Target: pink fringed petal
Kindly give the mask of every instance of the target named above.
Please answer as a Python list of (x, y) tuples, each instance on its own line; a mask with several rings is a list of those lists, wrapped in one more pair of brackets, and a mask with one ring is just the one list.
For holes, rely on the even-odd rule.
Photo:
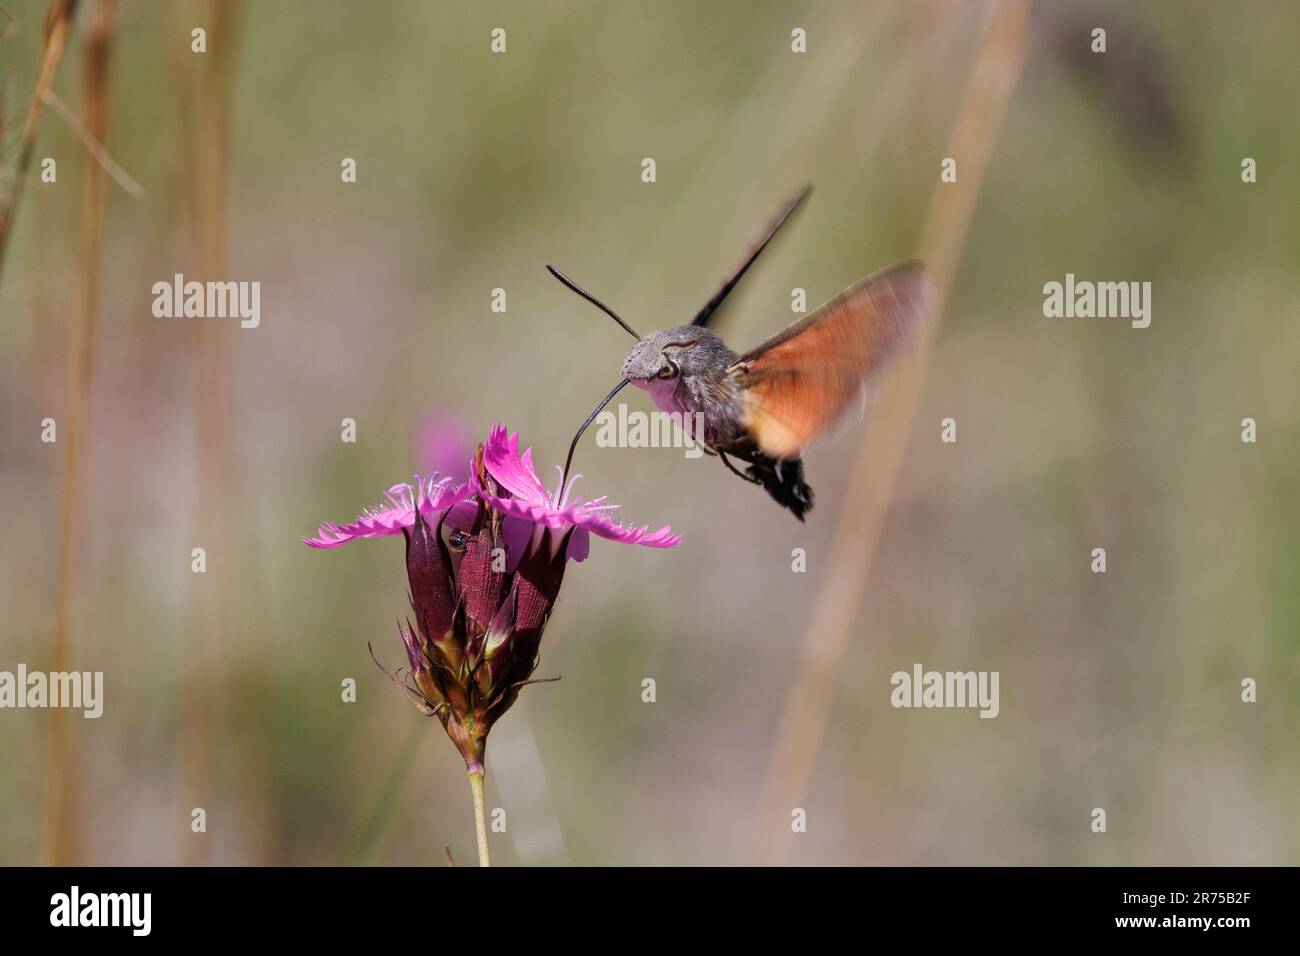
[(516, 498), (536, 504), (546, 504), (549, 500), (549, 493), (537, 475), (532, 462), (532, 448), (528, 449), (520, 456), (518, 433), (508, 433), (504, 426), (497, 425), (492, 428), (484, 447), (484, 464), (495, 480)]
[(450, 510), (454, 526), (469, 522), (473, 516), (472, 506), (467, 513), (463, 505), (474, 493), (468, 484), (453, 486), (450, 479), (416, 476), (416, 484), (401, 483), (385, 491), (386, 503), (365, 511), (353, 522), (343, 525), (327, 522), (321, 525), (315, 538), (303, 538), (304, 543), (313, 548), (332, 549), (358, 539), (395, 535), (414, 524), (417, 499), (421, 514), (431, 521), (442, 512)]
[(532, 462), (531, 448), (519, 454), (519, 436), (497, 424), (484, 445), (484, 463), (492, 478), (514, 497), (492, 495), (476, 484), (475, 491), (479, 498), (501, 513), (558, 531), (573, 527), (578, 529), (570, 546), (569, 556), (579, 561), (586, 557), (588, 532), (617, 542), (661, 548), (674, 547), (681, 539), (668, 525), (651, 532), (648, 526), (630, 528), (617, 521), (611, 514), (618, 506), (607, 503), (604, 497), (585, 502), (564, 500), (571, 493), (572, 479), (559, 505), (555, 503), (557, 496), (548, 491), (537, 475)]

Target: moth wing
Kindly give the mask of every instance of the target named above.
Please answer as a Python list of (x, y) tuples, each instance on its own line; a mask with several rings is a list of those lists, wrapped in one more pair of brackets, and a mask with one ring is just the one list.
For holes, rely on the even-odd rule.
[(811, 185), (804, 187), (794, 198), (787, 203), (769, 224), (761, 237), (748, 248), (740, 261), (723, 281), (720, 287), (710, 299), (697, 313), (692, 321), (692, 325), (707, 326), (727, 297), (750, 267), (776, 235), (778, 231), (795, 210), (812, 191)]
[(922, 263), (905, 261), (865, 277), (808, 316), (739, 358), (728, 370), (743, 399), (742, 422), (764, 453), (781, 460), (797, 457), (816, 434), (841, 417), (878, 381), (883, 371), (923, 333), (931, 318), (932, 306), (929, 281)]

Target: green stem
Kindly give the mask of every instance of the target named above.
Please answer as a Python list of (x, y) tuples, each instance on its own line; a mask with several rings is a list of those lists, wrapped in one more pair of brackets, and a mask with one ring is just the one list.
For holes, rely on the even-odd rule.
[(467, 773), (473, 798), (475, 813), (479, 862), (481, 867), (490, 867), (489, 852), (487, 838), (487, 825), (484, 784), (485, 770), (481, 768)]

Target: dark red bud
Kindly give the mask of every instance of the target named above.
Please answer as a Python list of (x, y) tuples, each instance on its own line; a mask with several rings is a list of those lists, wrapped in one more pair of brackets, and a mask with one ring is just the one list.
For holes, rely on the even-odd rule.
[(482, 636), (500, 606), (509, 578), (506, 568), (506, 555), (504, 543), (499, 537), (494, 538), (490, 521), (467, 546), (460, 568), (460, 580), (467, 616), (474, 625), (475, 637)]
[(444, 640), (451, 626), (456, 601), (450, 556), (441, 537), (441, 519), (437, 529), (431, 528), (417, 508), (414, 527), (403, 531), (406, 539), (406, 563), (412, 603), (420, 633), (429, 641), (440, 642)]
[(430, 663), (423, 646), (422, 639), (410, 625), (409, 621), (405, 624), (398, 622), (399, 629), (407, 654), (412, 672), (426, 671), (430, 669)]
[(564, 574), (568, 544), (572, 533), (571, 528), (557, 544), (550, 530), (546, 528), (538, 545), (524, 554), (515, 576), (515, 586), (518, 592), (518, 600), (515, 623), (515, 655), (530, 660), (536, 653), (543, 629), (558, 596)]

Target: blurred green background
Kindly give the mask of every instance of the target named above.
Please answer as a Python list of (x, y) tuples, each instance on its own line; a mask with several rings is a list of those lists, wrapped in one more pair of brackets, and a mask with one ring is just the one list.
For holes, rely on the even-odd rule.
[[(935, 189), (978, 189), (978, 199), (850, 649), (831, 686), (834, 705), (789, 861), (804, 864), (1299, 864), (1300, 388), (1300, 210), (1299, 7), (1282, 3), (1039, 3), (1025, 63), (983, 182), (939, 186), (938, 173), (992, 4), (972, 2), (252, 3), (122, 3), (115, 9), (107, 150), (149, 193), (142, 201), (111, 185), (103, 247), (82, 507), (73, 540), (72, 668), (106, 672), (105, 716), (72, 720), (74, 860), (87, 863), (441, 864), (446, 843), (463, 864), (473, 859), (472, 811), (460, 761), (437, 723), (420, 717), (369, 660), (404, 661), (394, 621), (408, 609), (400, 543), (384, 538), (321, 554), (299, 543), (324, 520), (347, 521), (419, 467), (429, 432), (481, 438), (497, 420), (519, 430), (548, 479), (580, 421), (616, 379), (627, 336), (543, 271), (553, 261), (644, 331), (687, 322), (766, 217), (806, 181), (813, 199), (735, 293), (718, 331), (743, 350), (790, 322), (790, 289), (805, 287), (811, 308), (872, 269), (913, 255)], [(805, 456), (819, 504), (804, 527), (707, 458), (688, 462), (679, 450), (579, 448), (580, 489), (612, 497), (636, 523), (671, 523), (685, 541), (667, 553), (595, 541), (590, 561), (570, 567), (536, 675), (564, 678), (526, 691), (489, 740), (488, 804), (506, 809), (507, 832), (492, 834), (494, 863), (712, 864), (737, 862), (781, 820), (755, 820), (758, 798), (813, 601), (827, 576), (862, 573), (819, 560), (856, 491), (846, 483), (861, 431), (856, 424)], [(58, 183), (29, 182), (0, 279), (0, 669), (51, 667), (65, 442), (41, 444), (40, 419), (64, 417), (86, 153), (67, 123), (48, 109), (34, 156), (58, 159)], [(47, 711), (0, 711), (0, 864), (40, 863), (47, 806)], [(198, 272), (212, 236), (222, 279), (261, 281), (262, 323), (152, 317), (152, 283)], [(1001, 716), (891, 708), (889, 676), (912, 667), (1001, 671)], [(1153, 321), (1044, 319), (1042, 285), (1065, 277), (1152, 282)], [(44, 2), (2, 0), (13, 24), (0, 44), (0, 84), (9, 84), (3, 162), (11, 170), (41, 48)], [(83, 105), (85, 3), (53, 89), (74, 113)], [(226, 190), (213, 208), (196, 186), (217, 142)], [(1108, 53), (1088, 53), (1092, 26), (1108, 29)], [(231, 81), (228, 109), (211, 87), (223, 68)], [(1092, 548), (1107, 548), (1108, 573), (1089, 573)], [(209, 29), (207, 54), (190, 53), (193, 27)], [(958, 420), (958, 443), (939, 443), (942, 418)], [(1091, 808), (1107, 808), (1108, 833), (1090, 832)], [(1259, 681), (1259, 703), (1240, 702), (1242, 678)], [(1258, 420), (1259, 443), (1240, 442), (1244, 416)], [(190, 573), (195, 546), (208, 548), (208, 573)], [(492, 28), (507, 29), (507, 53), (489, 52)], [(207, 810), (207, 834), (190, 832), (192, 807)], [(1240, 161), (1256, 158), (1259, 182), (1242, 184)], [(790, 52), (792, 28), (807, 30), (808, 53)], [(342, 158), (357, 159), (358, 182), (340, 182)], [(357, 419), (358, 442), (340, 442), (342, 418)], [(790, 572), (794, 547), (807, 549), (808, 573)], [(657, 183), (640, 181), (642, 158), (657, 160)], [(339, 699), (345, 677), (358, 681), (357, 703)], [(490, 311), (495, 287), (507, 289), (507, 312)]]

